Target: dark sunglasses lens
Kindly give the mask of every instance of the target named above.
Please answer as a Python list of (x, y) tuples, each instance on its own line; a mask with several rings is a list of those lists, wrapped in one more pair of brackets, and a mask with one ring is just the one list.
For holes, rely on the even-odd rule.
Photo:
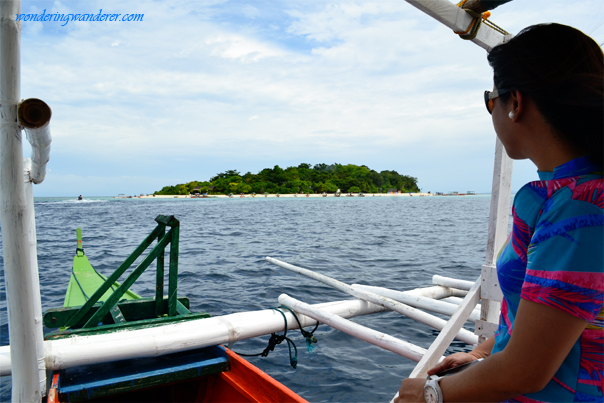
[(491, 92), (489, 91), (485, 91), (484, 94), (485, 105), (489, 113), (492, 114), (493, 104), (494, 104), (493, 100), (489, 98), (489, 96)]

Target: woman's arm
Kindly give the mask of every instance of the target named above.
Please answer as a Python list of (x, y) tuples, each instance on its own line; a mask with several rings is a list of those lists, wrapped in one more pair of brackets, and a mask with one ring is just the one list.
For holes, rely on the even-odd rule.
[[(445, 402), (496, 401), (503, 401), (523, 394), (537, 392), (544, 388), (554, 375), (587, 325), (587, 322), (568, 313), (549, 306), (521, 299), (516, 318), (513, 333), (508, 344), (504, 350), (488, 357), (482, 362), (456, 375), (443, 378), (440, 383)], [(405, 379), (400, 391), (400, 402), (423, 401), (423, 391), (424, 379)]]

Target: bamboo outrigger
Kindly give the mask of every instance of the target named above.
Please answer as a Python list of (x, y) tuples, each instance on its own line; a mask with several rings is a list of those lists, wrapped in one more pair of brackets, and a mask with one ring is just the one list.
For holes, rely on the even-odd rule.
[[(50, 142), (48, 127), (50, 108), (42, 121), (27, 118), (27, 106), (20, 102), (20, 43), (21, 23), (14, 18), (20, 11), (20, 0), (3, 0), (0, 5), (0, 182), (2, 201), (0, 210), (11, 345), (0, 348), (0, 375), (12, 374), (12, 402), (40, 402), (47, 392), (46, 370), (56, 371), (129, 359), (148, 359), (172, 354), (193, 355), (191, 351), (284, 330), (283, 320), (279, 313), (271, 310), (242, 313), (213, 318), (205, 317), (182, 321), (167, 321), (160, 326), (97, 334), (92, 331), (72, 330), (71, 337), (43, 340), (41, 304), (36, 253), (36, 235), (33, 205), (32, 183), (40, 183), (44, 177)], [(411, 358), (419, 362), (410, 376), (415, 377), (425, 376), (427, 369), (435, 364), (467, 319), (471, 317), (476, 326), (475, 335), (466, 342), (482, 341), (495, 332), (501, 298), (494, 266), (495, 251), (504, 243), (508, 225), (512, 163), (497, 139), (486, 256), (481, 275), (471, 287), (467, 287), (467, 294), (459, 308), (439, 307), (452, 315), (428, 351), (389, 340), (392, 344), (403, 345)], [(281, 302), (304, 314), (298, 315), (303, 327), (330, 320), (336, 326), (349, 326), (340, 319), (382, 311), (395, 307), (402, 313), (415, 315), (415, 310), (406, 305), (414, 302), (407, 297), (403, 302), (378, 304), (374, 293), (352, 286), (350, 290), (362, 299), (309, 306), (282, 296)], [(456, 31), (464, 31), (471, 25), (478, 27), (472, 41), (487, 50), (510, 38), (509, 34), (486, 24), (479, 25), (475, 19), (447, 0), (405, 0), (411, 4)], [(94, 305), (117, 280), (112, 276), (104, 283), (108, 289), (97, 288), (82, 306), (86, 309), (55, 323), (69, 327), (94, 325), (108, 316), (121, 323), (119, 301), (129, 288), (128, 281), (115, 288), (120, 291), (106, 297), (106, 306), (94, 310)], [(409, 294), (438, 299), (466, 294), (446, 285), (424, 290), (416, 290)], [(169, 316), (186, 315), (186, 305), (176, 298), (176, 288), (170, 288), (167, 306)], [(22, 128), (27, 130), (34, 151), (31, 159), (22, 161)], [(152, 304), (156, 316), (161, 310), (164, 299), (158, 292)], [(112, 343), (113, 353), (91, 347), (100, 343)], [(48, 400), (56, 399), (62, 392), (51, 386)], [(289, 328), (297, 327), (292, 314), (284, 313), (288, 318)], [(245, 360), (234, 360), (232, 366), (246, 366)], [(479, 319), (474, 309), (480, 300), (481, 304)], [(433, 303), (417, 298), (425, 308)], [(207, 388), (197, 396), (210, 396)], [(75, 300), (67, 303), (66, 310), (76, 304)], [(287, 395), (289, 400), (296, 400), (296, 396)], [(192, 325), (202, 320), (204, 326)], [(97, 301), (91, 302), (98, 291)], [(256, 380), (250, 373), (248, 380)], [(225, 350), (224, 356), (233, 357)], [(38, 108), (44, 109), (43, 105), (36, 103)], [(218, 397), (208, 397), (218, 402)]]

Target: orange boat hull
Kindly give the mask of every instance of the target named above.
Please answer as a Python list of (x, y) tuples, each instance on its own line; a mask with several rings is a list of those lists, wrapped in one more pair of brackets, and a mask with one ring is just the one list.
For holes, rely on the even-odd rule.
[(117, 387), (114, 394), (99, 396), (94, 396), (94, 390), (86, 390), (76, 396), (63, 393), (61, 389), (61, 372), (53, 373), (52, 385), (48, 392), (47, 403), (55, 403), (80, 401), (84, 402), (198, 402), (233, 403), (256, 402), (290, 402), (309, 403), (294, 392), (227, 348), (223, 349), (228, 357), (229, 370), (185, 380), (165, 383), (137, 390), (124, 391)]

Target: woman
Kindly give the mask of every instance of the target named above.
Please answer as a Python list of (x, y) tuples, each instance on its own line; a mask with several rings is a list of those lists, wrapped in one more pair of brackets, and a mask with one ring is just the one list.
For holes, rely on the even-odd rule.
[[(515, 196), (513, 206), (513, 229), (497, 260), (498, 277), (504, 295), (499, 328), (495, 335), (469, 353), (453, 354), (429, 371), (429, 375), (481, 358), (486, 358), (461, 373), (440, 379), (438, 386), (445, 402), (492, 401), (603, 401), (604, 373), (604, 273), (604, 188), (602, 173), (604, 120), (603, 87), (603, 51), (593, 40), (574, 28), (557, 24), (547, 24), (528, 27), (507, 43), (495, 47), (487, 57), (494, 70), (494, 90), (485, 92), (485, 99), (496, 133), (512, 159), (529, 159), (537, 166), (540, 180), (525, 185)], [(424, 401), (425, 379), (405, 379), (400, 388), (398, 402)]]

